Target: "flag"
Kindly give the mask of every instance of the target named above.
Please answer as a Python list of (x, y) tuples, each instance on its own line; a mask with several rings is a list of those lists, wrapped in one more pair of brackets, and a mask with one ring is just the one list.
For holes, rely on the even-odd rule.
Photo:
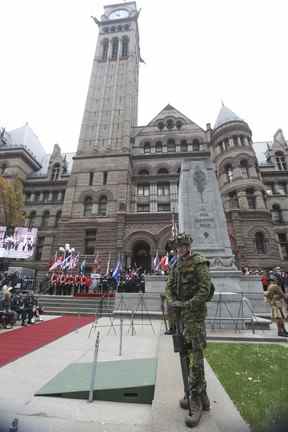
[(112, 274), (112, 278), (115, 280), (117, 288), (118, 288), (120, 281), (121, 274), (122, 270), (122, 266), (121, 257), (119, 256), (118, 260)]
[(70, 263), (70, 262), (72, 259), (72, 253), (71, 253), (68, 255), (62, 260), (61, 267), (62, 270), (66, 270), (69, 269)]
[(172, 268), (174, 264), (175, 264), (177, 260), (177, 256), (175, 255), (169, 255), (168, 259), (169, 267), (170, 268)]
[(160, 258), (158, 254), (158, 250), (157, 248), (156, 254), (153, 260), (153, 263), (154, 271), (158, 271), (159, 270)]
[(159, 265), (162, 271), (167, 272), (169, 270), (169, 266), (168, 257), (166, 254), (164, 257), (163, 255), (160, 261)]
[(57, 257), (53, 263), (49, 268), (49, 272), (57, 269), (57, 268), (62, 266), (63, 256), (59, 256), (61, 257)]
[(111, 253), (109, 253), (108, 262), (107, 261), (106, 275), (108, 275), (110, 270), (111, 257)]
[(68, 268), (70, 270), (74, 269), (78, 264), (79, 260), (79, 256), (81, 255), (77, 254), (76, 255), (72, 255), (72, 256), (69, 263)]
[(85, 272), (86, 265), (86, 261), (85, 259), (81, 262), (80, 267), (80, 273), (82, 276)]
[(172, 239), (175, 239), (177, 235), (177, 227), (175, 218), (175, 214), (173, 212), (172, 214), (172, 224), (171, 231)]

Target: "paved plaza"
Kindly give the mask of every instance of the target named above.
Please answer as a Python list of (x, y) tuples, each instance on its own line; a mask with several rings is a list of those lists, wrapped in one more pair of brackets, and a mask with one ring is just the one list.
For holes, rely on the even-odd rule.
[[(132, 333), (129, 319), (124, 320), (122, 346), (120, 346), (119, 321), (114, 321), (115, 331), (111, 326), (111, 320), (102, 317), (98, 322), (96, 328), (89, 324), (5, 366), (0, 369), (1, 394), (0, 399), (1, 431), (8, 431), (14, 419), (18, 419), (18, 432), (29, 432), (67, 431), (96, 432), (151, 432), (179, 432), (187, 430), (184, 424), (185, 413), (178, 405), (178, 399), (183, 396), (183, 391), (179, 358), (173, 351), (172, 338), (163, 334), (164, 329), (161, 320), (137, 320)], [(72, 363), (83, 363), (92, 361), (96, 337), (98, 330), (100, 335), (98, 361), (119, 360), (158, 357), (158, 363), (154, 400), (152, 405), (111, 402), (97, 400), (90, 403), (85, 400), (68, 399), (51, 397), (35, 397), (35, 393), (63, 369)], [(211, 399), (211, 411), (205, 414), (196, 430), (200, 432), (248, 432), (249, 428), (242, 419), (232, 402), (208, 364), (206, 366), (209, 395)], [(276, 338), (276, 328), (264, 332), (259, 330), (253, 335), (251, 331), (234, 332), (233, 330), (219, 330), (209, 331), (208, 336), (216, 338), (225, 335), (236, 340), (239, 336), (253, 339)], [(42, 319), (52, 319), (55, 317), (47, 316)]]

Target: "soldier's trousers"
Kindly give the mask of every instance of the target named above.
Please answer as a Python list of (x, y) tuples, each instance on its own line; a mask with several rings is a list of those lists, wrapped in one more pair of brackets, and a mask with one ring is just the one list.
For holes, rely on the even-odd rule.
[(206, 385), (204, 366), (204, 350), (207, 344), (206, 340), (206, 336), (205, 321), (201, 322), (190, 322), (186, 324), (185, 329), (185, 338), (189, 345), (189, 349), (187, 357), (189, 369), (189, 374), (190, 388), (192, 395), (200, 394), (206, 391)]

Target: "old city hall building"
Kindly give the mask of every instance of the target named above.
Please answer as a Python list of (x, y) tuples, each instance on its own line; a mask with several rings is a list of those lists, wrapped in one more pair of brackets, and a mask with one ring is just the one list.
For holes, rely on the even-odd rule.
[(48, 262), (59, 246), (69, 242), (89, 264), (93, 263), (96, 252), (100, 255), (105, 269), (109, 254), (112, 266), (120, 254), (126, 266), (135, 263), (150, 271), (155, 253), (165, 254), (165, 245), (170, 237), (173, 213), (177, 219), (179, 172), (184, 158), (200, 158), (209, 155), (213, 162), (223, 202), (232, 247), (240, 266), (268, 268), (278, 265), (288, 270), (288, 207), (287, 203), (288, 185), (288, 147), (281, 130), (277, 131), (272, 142), (267, 142), (265, 158), (261, 159), (256, 150), (265, 143), (253, 143), (252, 132), (248, 124), (223, 105), (213, 127), (208, 123), (205, 130), (168, 103), (147, 125), (137, 125), (138, 83), (140, 58), (138, 26), (138, 13), (135, 1), (121, 4), (106, 6), (100, 21), (95, 18), (99, 33), (80, 134), (78, 147), (75, 153), (63, 153), (57, 144), (49, 156), (28, 124), (12, 131), (2, 129), (0, 151), (1, 175), (8, 178), (18, 175), (24, 182), (26, 225), (35, 226), (39, 228), (35, 264), (40, 273), (47, 272)]

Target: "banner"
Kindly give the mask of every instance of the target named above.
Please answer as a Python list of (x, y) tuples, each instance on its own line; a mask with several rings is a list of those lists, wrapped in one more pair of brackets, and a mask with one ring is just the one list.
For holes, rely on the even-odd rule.
[(32, 257), (35, 251), (37, 240), (37, 228), (15, 227), (10, 227), (0, 226), (0, 258), (10, 258), (27, 259)]

